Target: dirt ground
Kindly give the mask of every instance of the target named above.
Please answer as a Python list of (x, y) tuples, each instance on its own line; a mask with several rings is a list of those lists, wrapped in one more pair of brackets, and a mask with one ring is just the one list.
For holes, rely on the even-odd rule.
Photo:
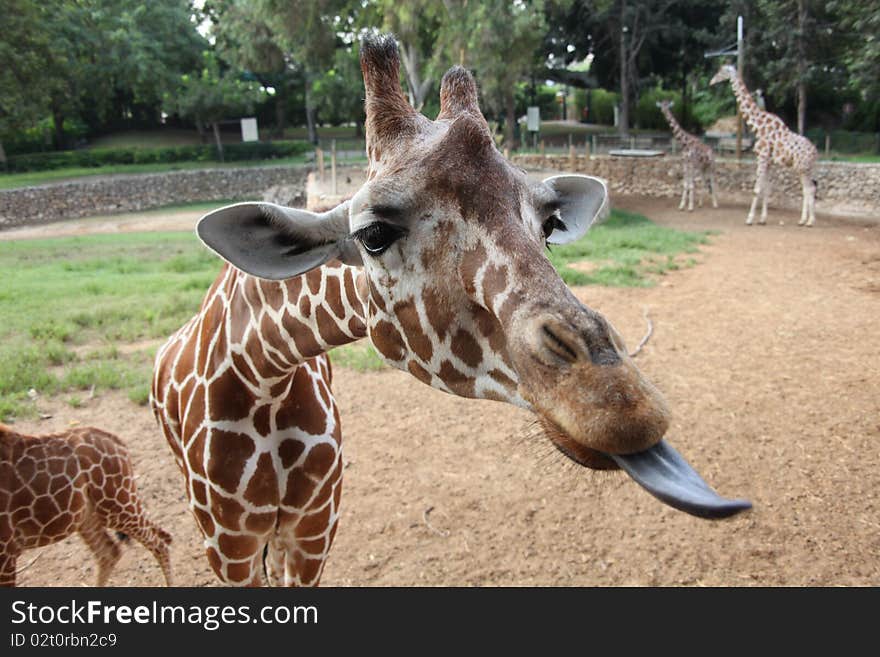
[[(645, 332), (643, 309), (648, 308), (655, 332), (636, 361), (667, 396), (675, 418), (668, 438), (721, 494), (751, 498), (755, 509), (729, 521), (702, 521), (663, 506), (620, 473), (595, 473), (577, 468), (543, 441), (530, 437), (528, 414), (498, 403), (455, 399), (417, 383), (406, 374), (390, 370), (364, 374), (337, 368), (333, 382), (342, 411), (347, 466), (340, 527), (323, 579), (323, 585), (544, 585), (559, 586), (674, 585), (880, 585), (880, 345), (880, 223), (819, 217), (815, 229), (797, 228), (794, 214), (773, 212), (770, 221), (785, 220), (785, 226), (745, 227), (742, 206), (678, 214), (673, 200), (616, 199), (616, 206), (644, 213), (663, 225), (720, 231), (702, 251), (697, 266), (668, 274), (656, 287), (642, 289), (578, 288), (578, 297), (610, 318), (633, 347)], [(184, 499), (182, 479), (148, 409), (134, 406), (122, 395), (104, 394), (73, 410), (59, 400), (42, 400), (39, 407), (52, 418), (18, 423), (23, 431), (45, 432), (79, 422), (118, 432), (131, 448), (144, 501), (156, 520), (174, 535), (173, 560), (177, 585), (215, 585)], [(19, 578), (22, 586), (92, 584), (95, 568), (79, 538), (49, 546)], [(160, 570), (145, 549), (133, 543), (110, 580), (112, 585), (160, 586)], [(24, 554), (19, 567), (25, 567), (39, 552)]]

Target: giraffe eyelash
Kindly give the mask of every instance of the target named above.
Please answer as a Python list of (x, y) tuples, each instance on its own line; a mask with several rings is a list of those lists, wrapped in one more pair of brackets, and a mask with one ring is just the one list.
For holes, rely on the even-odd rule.
[(385, 252), (391, 245), (406, 234), (406, 229), (384, 222), (374, 222), (359, 229), (352, 234), (352, 238), (360, 243), (368, 253), (374, 256), (378, 256)]

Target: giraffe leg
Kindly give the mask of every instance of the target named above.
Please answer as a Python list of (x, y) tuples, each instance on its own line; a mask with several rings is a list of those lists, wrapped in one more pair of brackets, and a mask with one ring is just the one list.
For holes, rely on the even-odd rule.
[(806, 225), (809, 227), (813, 226), (815, 222), (815, 204), (817, 189), (817, 184), (815, 180), (814, 181), (810, 175), (809, 180), (809, 192), (808, 197), (809, 201), (808, 212), (808, 221)]
[(801, 218), (798, 225), (812, 226), (814, 221), (814, 212), (815, 186), (809, 174), (802, 174), (801, 178), (802, 186), (802, 193), (803, 197)]
[(807, 187), (803, 175), (801, 180), (802, 184), (802, 205), (801, 216), (798, 225), (802, 226), (806, 223), (807, 219), (808, 209), (808, 204)]
[[(15, 538), (15, 532), (12, 523), (10, 512), (0, 513), (0, 587), (14, 587), (16, 582), (16, 568), (17, 560), (21, 552)], [(9, 502), (7, 498), (3, 501), (7, 506)]]
[(695, 172), (693, 166), (688, 166), (688, 172), (686, 178), (686, 183), (688, 194), (688, 211), (692, 213), (694, 206), (694, 184)]
[(759, 225), (765, 225), (767, 217), (767, 209), (769, 193), (770, 184), (769, 177), (769, 172), (765, 174), (765, 181), (763, 186), (762, 203), (762, 208), (759, 223)]
[(96, 586), (101, 587), (105, 586), (113, 569), (121, 557), (121, 550), (119, 546), (108, 533), (97, 513), (91, 512), (86, 515), (80, 526), (79, 533), (87, 546), (96, 558), (98, 569), (96, 581)]
[(688, 190), (687, 185), (687, 174), (685, 173), (683, 180), (683, 186), (681, 200), (677, 210), (683, 211), (685, 207)]
[(264, 561), (267, 579), (269, 586), (280, 586), (284, 584), (286, 568), (286, 549), (276, 535), (269, 541)]
[(15, 587), (16, 583), (16, 575), (17, 561), (19, 553), (8, 548), (0, 555), (0, 587)]
[(205, 533), (205, 544), (208, 561), (218, 578), (227, 585), (237, 587), (263, 587), (264, 553), (271, 537), (268, 532), (261, 535), (246, 534), (237, 529), (234, 533), (228, 533), (219, 524), (213, 536)]
[(162, 571), (166, 586), (173, 586), (173, 582), (169, 546), (172, 540), (171, 535), (149, 521), (141, 510), (137, 517), (132, 516), (127, 522), (123, 522), (116, 528), (142, 544), (145, 548), (151, 552), (156, 559)]
[(766, 158), (760, 158), (758, 161), (756, 179), (752, 201), (748, 215), (745, 223), (749, 226), (753, 224), (756, 207), (760, 196), (767, 181), (765, 181), (768, 165)]

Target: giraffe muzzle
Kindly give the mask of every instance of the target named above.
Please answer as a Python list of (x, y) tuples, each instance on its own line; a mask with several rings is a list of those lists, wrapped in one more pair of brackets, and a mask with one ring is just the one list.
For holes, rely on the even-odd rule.
[[(590, 322), (567, 322), (552, 318), (542, 318), (531, 331), (537, 336), (531, 343), (538, 358), (547, 368), (546, 389), (524, 389), (524, 397), (533, 403), (542, 416), (546, 435), (560, 451), (579, 464), (595, 469), (620, 468), (649, 493), (671, 507), (701, 518), (718, 519), (729, 517), (752, 507), (748, 500), (723, 498), (705, 482), (696, 471), (664, 438), (669, 427), (668, 410), (660, 393), (645, 379), (627, 356), (622, 340), (610, 324), (598, 317)], [(576, 392), (568, 395), (559, 393), (564, 390)]]

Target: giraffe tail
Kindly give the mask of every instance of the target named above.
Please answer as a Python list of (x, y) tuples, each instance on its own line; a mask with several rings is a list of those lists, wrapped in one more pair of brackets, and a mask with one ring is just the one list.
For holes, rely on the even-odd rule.
[(818, 192), (819, 188), (817, 179), (812, 179), (812, 180), (814, 187), (814, 199), (819, 199), (819, 195)]

